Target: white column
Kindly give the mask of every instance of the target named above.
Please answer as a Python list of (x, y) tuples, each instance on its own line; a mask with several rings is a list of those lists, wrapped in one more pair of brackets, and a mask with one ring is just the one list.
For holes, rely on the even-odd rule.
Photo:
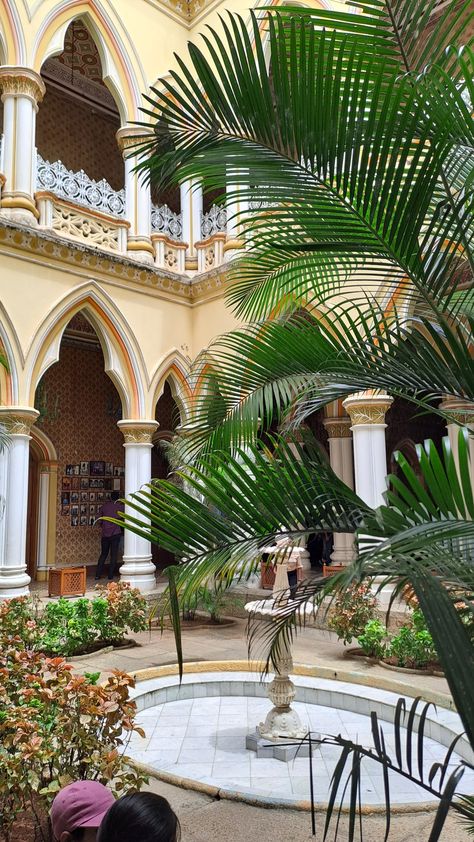
[(240, 186), (235, 184), (229, 184), (227, 187), (228, 201), (226, 202), (227, 214), (227, 240), (224, 246), (225, 260), (228, 261), (234, 257), (237, 251), (245, 247), (245, 242), (243, 236), (243, 220), (248, 210), (248, 201), (241, 198), (240, 193), (241, 193)]
[(0, 412), (0, 420), (5, 426), (10, 438), (7, 452), (6, 506), (5, 511), (3, 555), (0, 559), (0, 598), (9, 598), (26, 595), (29, 590), (30, 578), (26, 572), (26, 539), (28, 496), (29, 446), (31, 427), (39, 415), (37, 410), (27, 407), (1, 407)]
[(127, 253), (134, 259), (153, 264), (154, 252), (151, 237), (151, 202), (150, 185), (145, 183), (142, 175), (136, 172), (135, 168), (139, 162), (139, 156), (133, 154), (133, 150), (140, 147), (139, 137), (145, 143), (149, 133), (146, 129), (125, 127), (118, 130), (116, 135), (118, 144), (124, 159), (125, 175), (126, 219), (130, 224), (127, 240)]
[(459, 472), (458, 441), (459, 433), (461, 426), (466, 427), (469, 432), (469, 451), (471, 474), (471, 482), (474, 490), (474, 405), (469, 402), (447, 396), (440, 405), (440, 409), (449, 412), (450, 420), (447, 420), (447, 433), (457, 469)]
[(4, 175), (6, 179), (1, 201), (1, 214), (30, 225), (36, 224), (39, 216), (34, 200), (36, 185), (36, 151), (35, 146), (36, 116), (38, 105), (45, 93), (45, 86), (40, 76), (30, 69), (18, 67), (2, 67), (0, 71), (0, 85), (4, 107), (3, 158)]
[(386, 456), (385, 429), (386, 429), (385, 416), (393, 401), (387, 394), (372, 392), (359, 393), (346, 399), (343, 404), (350, 417), (352, 424), (351, 430), (353, 437), (355, 485), (356, 492), (363, 501), (374, 509), (384, 503), (383, 494), (386, 489), (387, 461)]
[[(125, 460), (125, 493), (126, 497), (140, 490), (142, 486), (150, 482), (151, 478), (151, 467), (152, 437), (159, 424), (155, 421), (124, 420), (117, 423), (124, 436)], [(121, 580), (125, 581), (144, 592), (153, 590), (156, 584), (155, 573), (155, 567), (152, 561), (151, 546), (149, 541), (136, 535), (125, 528), (123, 563), (120, 569)], [(138, 518), (138, 514), (130, 507), (126, 506), (124, 510)], [(149, 521), (143, 519), (144, 526), (148, 525)]]
[(198, 266), (197, 261), (197, 252), (195, 247), (195, 243), (200, 241), (201, 237), (201, 216), (203, 208), (203, 194), (201, 185), (197, 181), (187, 180), (181, 184), (180, 189), (183, 241), (187, 244), (186, 257), (186, 269), (193, 270), (197, 270)]
[[(349, 417), (337, 417), (335, 418), (327, 418), (324, 422), (328, 437), (330, 456), (330, 465), (337, 477), (341, 480), (350, 488), (354, 489), (354, 478), (351, 431), (350, 427), (351, 423)], [(351, 562), (354, 556), (354, 533), (346, 533), (334, 532), (334, 549), (330, 559), (337, 564), (347, 564)]]

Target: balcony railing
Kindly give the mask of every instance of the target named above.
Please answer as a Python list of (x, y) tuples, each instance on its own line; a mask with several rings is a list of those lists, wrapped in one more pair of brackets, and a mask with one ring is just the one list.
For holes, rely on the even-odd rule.
[(152, 205), (151, 216), (151, 227), (153, 233), (163, 234), (175, 240), (182, 240), (182, 215), (174, 213), (167, 205)]
[(61, 161), (50, 162), (44, 159), (37, 153), (37, 190), (44, 190), (52, 193), (59, 198), (105, 214), (120, 218), (125, 217), (125, 189), (115, 191), (105, 179), (98, 181), (91, 179), (82, 169), (77, 172), (67, 169)]
[(225, 233), (227, 229), (227, 212), (224, 207), (217, 205), (213, 205), (208, 213), (201, 213), (201, 238), (204, 240), (211, 236), (220, 233)]

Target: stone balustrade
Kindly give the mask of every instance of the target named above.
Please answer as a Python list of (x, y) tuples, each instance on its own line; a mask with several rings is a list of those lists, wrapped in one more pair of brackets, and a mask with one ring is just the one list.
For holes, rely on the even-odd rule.
[(216, 233), (204, 240), (195, 244), (198, 258), (198, 264), (197, 268), (199, 274), (218, 267), (224, 262), (224, 247), (227, 237), (225, 233)]
[(127, 251), (127, 232), (129, 228), (129, 224), (126, 220), (110, 216), (93, 209), (58, 198), (55, 194), (45, 191), (35, 193), (39, 212), (39, 226), (52, 231), (61, 237), (88, 245), (98, 249), (124, 255)]
[(158, 267), (172, 272), (181, 273), (185, 272), (185, 260), (187, 244), (181, 241), (175, 240), (162, 233), (153, 233), (151, 237), (154, 250), (155, 264)]

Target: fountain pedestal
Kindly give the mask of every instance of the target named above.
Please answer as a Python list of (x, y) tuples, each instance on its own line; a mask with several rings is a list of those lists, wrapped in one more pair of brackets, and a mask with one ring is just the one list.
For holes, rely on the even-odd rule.
[[(296, 689), (290, 677), (293, 667), (293, 662), (290, 647), (286, 642), (281, 642), (279, 652), (276, 661), (274, 678), (268, 686), (268, 695), (273, 704), (264, 721), (258, 725), (255, 732), (248, 735), (246, 739), (246, 749), (257, 751), (257, 757), (271, 757), (284, 761), (288, 761), (294, 758), (297, 753), (301, 758), (309, 755), (309, 744), (299, 743), (307, 736), (309, 728), (302, 723), (298, 714), (291, 706), (296, 694)], [(260, 616), (262, 620), (272, 624), (281, 617), (282, 610), (288, 604), (289, 590), (287, 571), (287, 563), (285, 558), (277, 563), (275, 581), (271, 599), (256, 601), (246, 604), (245, 609), (254, 616)], [(304, 606), (303, 610), (313, 611), (312, 606)], [(297, 745), (287, 745), (292, 743)]]

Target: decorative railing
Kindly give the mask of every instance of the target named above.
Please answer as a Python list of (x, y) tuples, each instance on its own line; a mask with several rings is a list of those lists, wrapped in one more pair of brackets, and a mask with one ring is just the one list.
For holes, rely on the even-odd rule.
[(125, 189), (115, 191), (106, 180), (96, 181), (88, 176), (83, 170), (76, 172), (67, 169), (61, 161), (50, 162), (43, 159), (38, 152), (37, 157), (37, 190), (45, 190), (52, 193), (59, 198), (105, 214), (120, 218), (125, 216)]
[(151, 216), (151, 227), (153, 232), (165, 235), (175, 240), (182, 240), (182, 215), (174, 213), (166, 204), (160, 206), (156, 205), (152, 205)]
[(218, 205), (213, 205), (208, 213), (201, 213), (201, 238), (205, 239), (217, 233), (225, 233), (227, 229), (227, 212), (226, 208)]

